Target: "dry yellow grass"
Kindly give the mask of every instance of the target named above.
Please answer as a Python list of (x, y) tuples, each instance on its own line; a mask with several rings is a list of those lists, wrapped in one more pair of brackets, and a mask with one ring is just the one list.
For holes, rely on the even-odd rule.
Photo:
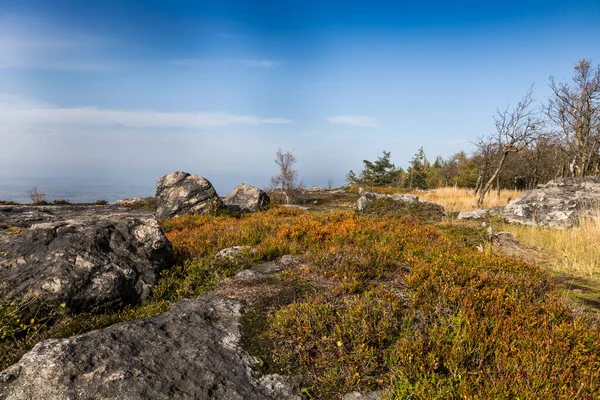
[(518, 241), (525, 245), (539, 250), (545, 257), (545, 264), (556, 272), (600, 281), (600, 209), (595, 220), (587, 219), (581, 221), (579, 227), (568, 229), (551, 229), (538, 227), (507, 224), (503, 226), (503, 230), (513, 233)]
[[(415, 193), (423, 200), (435, 202), (442, 205), (449, 212), (471, 211), (477, 208), (477, 197), (473, 195), (473, 189), (463, 188), (446, 187), (432, 190), (425, 193)], [(505, 205), (512, 199), (519, 197), (524, 192), (515, 190), (501, 190), (499, 197), (496, 191), (488, 194), (481, 208), (488, 208)]]
[[(600, 210), (598, 210), (596, 220), (582, 220), (579, 227), (570, 229), (553, 229), (531, 226), (525, 226), (513, 224), (504, 224), (500, 229), (514, 234), (517, 240), (526, 246), (537, 250), (544, 256), (543, 265), (561, 276), (565, 274), (594, 280), (600, 282)], [(432, 190), (426, 193), (416, 193), (421, 199), (435, 202), (441, 204), (450, 212), (469, 211), (477, 208), (477, 201), (472, 189), (456, 188), (449, 187)], [(510, 200), (518, 197), (524, 192), (512, 190), (502, 190), (499, 198), (495, 191), (487, 196), (482, 208), (487, 208), (506, 205)]]

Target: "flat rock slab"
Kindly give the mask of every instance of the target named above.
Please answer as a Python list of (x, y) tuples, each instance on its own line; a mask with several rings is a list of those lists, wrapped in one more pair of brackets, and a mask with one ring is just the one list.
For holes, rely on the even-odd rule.
[(0, 208), (0, 223), (22, 228), (22, 233), (16, 234), (9, 229), (0, 230), (0, 282), (6, 282), (7, 296), (15, 299), (37, 297), (50, 301), (65, 302), (72, 311), (77, 312), (116, 309), (146, 301), (162, 270), (169, 267), (172, 248), (157, 222), (150, 214), (112, 206), (10, 206)]
[(553, 180), (539, 188), (525, 192), (522, 196), (509, 202), (501, 216), (510, 222), (519, 224), (566, 228), (578, 225), (580, 218), (598, 218), (597, 211), (600, 206), (600, 177), (586, 177), (582, 178), (562, 178)]
[(241, 303), (210, 295), (192, 300), (185, 300), (172, 306), (170, 310), (157, 316), (137, 321), (117, 324), (110, 327), (67, 339), (52, 339), (39, 343), (16, 364), (0, 373), (0, 399), (179, 399), (276, 400), (299, 399), (297, 385), (292, 385), (293, 380), (276, 375), (269, 375), (259, 379), (254, 372), (255, 362), (240, 347), (239, 322)]
[(482, 219), (486, 218), (490, 216), (501, 216), (504, 209), (503, 205), (498, 207), (496, 207), (485, 209), (478, 209), (471, 211), (462, 211), (458, 214), (457, 219), (460, 220), (474, 219), (475, 220)]
[(153, 214), (151, 211), (139, 210), (132, 210), (128, 208), (111, 205), (63, 205), (59, 206), (55, 205), (40, 206), (26, 205), (0, 205), (0, 223), (21, 228), (28, 228), (35, 224), (45, 222), (53, 222), (76, 219), (82, 221), (86, 220), (91, 221), (101, 218), (142, 217), (151, 218)]

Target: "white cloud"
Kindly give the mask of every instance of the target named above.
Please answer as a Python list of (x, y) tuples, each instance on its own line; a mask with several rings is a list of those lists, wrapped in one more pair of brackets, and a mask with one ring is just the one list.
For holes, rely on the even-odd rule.
[(373, 117), (361, 115), (337, 115), (335, 116), (331, 116), (326, 118), (327, 121), (333, 124), (345, 125), (361, 127), (368, 128), (374, 128), (378, 126), (378, 121)]
[(188, 59), (179, 59), (170, 61), (171, 64), (179, 66), (184, 66), (188, 67), (210, 65), (228, 66), (235, 65), (242, 66), (248, 68), (253, 68), (272, 69), (277, 67), (281, 64), (277, 61), (266, 59), (236, 59), (213, 61), (215, 60), (197, 59), (190, 58)]
[(17, 16), (0, 15), (0, 68), (21, 69), (85, 70), (107, 69), (112, 64), (101, 57), (107, 48), (114, 46), (116, 43), (106, 38), (73, 31), (66, 31), (61, 27), (57, 27), (38, 20), (28, 19)]
[(188, 129), (211, 128), (234, 125), (288, 124), (293, 121), (286, 118), (267, 118), (256, 116), (240, 115), (223, 112), (163, 112), (148, 110), (124, 110), (106, 109), (94, 107), (82, 107), (66, 108), (54, 107), (48, 104), (6, 96), (0, 96), (0, 126), (43, 126), (49, 124), (87, 126), (122, 126), (132, 128), (173, 128)]
[(243, 66), (251, 68), (262, 68), (271, 69), (276, 67), (280, 64), (276, 61), (265, 59), (242, 59), (240, 60), (235, 60), (235, 62)]

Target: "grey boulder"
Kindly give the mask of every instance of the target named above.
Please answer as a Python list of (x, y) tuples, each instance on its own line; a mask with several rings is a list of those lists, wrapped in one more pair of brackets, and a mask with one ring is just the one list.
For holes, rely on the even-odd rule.
[(504, 207), (500, 206), (501, 207), (496, 207), (485, 209), (478, 209), (471, 211), (462, 211), (458, 214), (457, 219), (460, 220), (465, 220), (472, 219), (476, 220), (485, 218), (491, 216), (499, 216), (503, 213)]
[(553, 180), (541, 187), (526, 192), (520, 197), (511, 201), (504, 209), (502, 216), (510, 222), (522, 224), (562, 228), (568, 228), (578, 225), (580, 218), (598, 218), (597, 210), (600, 205), (600, 177), (585, 177), (583, 178), (561, 178)]
[(63, 302), (74, 312), (119, 309), (127, 305), (146, 302), (162, 270), (169, 267), (172, 248), (155, 219), (141, 213), (129, 213), (118, 208), (109, 207), (102, 213), (94, 213), (97, 207), (69, 207), (69, 219), (57, 209), (21, 206), (0, 210), (0, 217), (5, 216), (8, 223), (23, 227), (23, 232), (18, 234), (0, 230), (0, 281), (6, 283), (7, 297), (17, 299), (37, 297), (44, 300)]
[(262, 190), (250, 185), (242, 183), (236, 186), (232, 192), (224, 199), (224, 204), (230, 209), (234, 211), (245, 212), (255, 212), (267, 206), (270, 202), (269, 196)]
[(212, 184), (206, 179), (200, 176), (183, 172), (173, 172), (158, 179), (156, 193), (155, 214), (158, 219), (164, 219), (186, 214), (204, 214), (213, 212), (218, 209), (224, 207), (222, 202)]
[(241, 303), (210, 295), (192, 300), (185, 300), (174, 305), (165, 313), (138, 321), (121, 323), (103, 329), (66, 339), (52, 339), (39, 343), (18, 362), (0, 373), (0, 399), (170, 399), (285, 400), (300, 399), (297, 379), (272, 374), (259, 378), (255, 372), (256, 362), (240, 346), (241, 336), (239, 326)]

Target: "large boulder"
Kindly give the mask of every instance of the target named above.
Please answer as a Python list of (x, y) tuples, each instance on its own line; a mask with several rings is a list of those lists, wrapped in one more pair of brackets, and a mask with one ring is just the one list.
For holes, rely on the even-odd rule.
[(270, 202), (269, 196), (262, 190), (250, 185), (242, 183), (236, 186), (232, 192), (224, 199), (224, 204), (230, 209), (234, 211), (245, 212), (255, 212), (267, 206)]
[(103, 212), (95, 213), (99, 206), (81, 207), (65, 207), (67, 213), (60, 207), (13, 206), (0, 208), (0, 221), (16, 228), (0, 230), (0, 282), (6, 282), (7, 297), (17, 299), (37, 297), (43, 300), (63, 302), (74, 312), (119, 309), (127, 305), (146, 302), (161, 271), (169, 266), (172, 248), (155, 219), (148, 214), (132, 212), (116, 207), (105, 207)]
[(212, 295), (192, 300), (185, 300), (172, 306), (170, 310), (160, 315), (132, 322), (121, 323), (96, 331), (66, 339), (52, 339), (39, 343), (18, 362), (0, 373), (0, 399), (172, 399), (285, 400), (300, 399), (298, 387), (300, 382), (277, 375), (267, 375), (259, 378), (254, 371), (257, 366), (253, 358), (240, 348), (241, 336), (239, 326), (241, 303)]
[(399, 217), (404, 216), (410, 216), (425, 221), (441, 221), (446, 215), (444, 207), (439, 204), (432, 202), (419, 200), (418, 196), (410, 194), (395, 194), (391, 195), (372, 192), (363, 192), (357, 202), (357, 210), (364, 213), (378, 215), (395, 216)]
[(155, 213), (156, 217), (160, 219), (169, 218), (185, 214), (203, 214), (212, 212), (224, 206), (216, 191), (210, 182), (203, 177), (185, 172), (174, 172), (161, 177), (157, 182)]
[(564, 178), (556, 179), (536, 189), (527, 191), (520, 197), (511, 201), (504, 209), (502, 216), (510, 222), (522, 224), (564, 228), (575, 226), (579, 223), (580, 218), (597, 218), (600, 205), (600, 177), (586, 177), (582, 178)]

